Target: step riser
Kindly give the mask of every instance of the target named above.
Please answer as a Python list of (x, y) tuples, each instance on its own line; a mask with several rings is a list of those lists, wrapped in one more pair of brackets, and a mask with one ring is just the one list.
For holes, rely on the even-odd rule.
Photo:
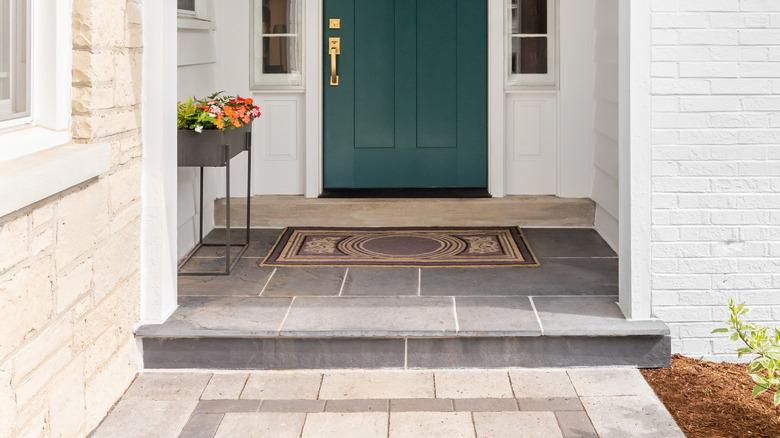
[(664, 367), (670, 364), (671, 340), (667, 336), (584, 337), (580, 336), (544, 337), (408, 339), (241, 339), (143, 338), (144, 368), (149, 369), (212, 369), (253, 370), (417, 368), (425, 369), (522, 367), (527, 368), (592, 366), (636, 366), (642, 368)]
[[(566, 199), (546, 196), (534, 197), (514, 197), (487, 199), (311, 199), (287, 196), (260, 196), (252, 198), (251, 223), (254, 228), (281, 228), (290, 226), (389, 227), (434, 226), (483, 226), (510, 225), (544, 227), (593, 227), (595, 218), (595, 203), (589, 199)], [(231, 203), (231, 223), (237, 227), (244, 226), (246, 215), (246, 198), (232, 198)], [(218, 227), (225, 226), (225, 199), (215, 201), (215, 222)]]

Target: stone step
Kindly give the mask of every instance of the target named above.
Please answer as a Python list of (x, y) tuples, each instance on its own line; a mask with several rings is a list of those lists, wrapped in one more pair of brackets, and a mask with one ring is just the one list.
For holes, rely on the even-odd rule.
[(230, 297), (224, 298), (192, 297), (183, 299), (180, 307), (165, 324), (141, 326), (136, 333), (143, 345), (144, 364), (147, 369), (311, 369), (334, 368), (460, 368), (594, 366), (624, 366), (655, 367), (668, 365), (670, 358), (669, 328), (661, 321), (626, 321), (611, 296), (539, 296), (481, 297), (300, 297), (286, 298)]
[[(511, 196), (503, 198), (416, 199), (309, 199), (299, 196), (256, 196), (251, 199), (251, 223), (253, 227), (264, 228), (295, 226), (338, 226), (342, 227), (359, 226), (385, 227), (422, 226), (482, 226), (511, 225), (535, 227), (593, 227), (595, 215), (595, 203), (589, 199), (562, 198), (551, 196)], [(246, 223), (246, 198), (231, 198), (231, 223), (238, 228)], [(225, 198), (215, 201), (215, 222), (218, 227), (225, 226)]]

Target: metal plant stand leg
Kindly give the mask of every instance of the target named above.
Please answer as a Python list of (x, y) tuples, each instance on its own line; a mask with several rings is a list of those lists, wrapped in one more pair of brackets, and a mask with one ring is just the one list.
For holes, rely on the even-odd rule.
[[(200, 189), (199, 200), (200, 205), (199, 216), (199, 241), (195, 247), (179, 265), (179, 275), (190, 276), (229, 275), (247, 250), (251, 241), (250, 235), (251, 201), (251, 134), (247, 132), (245, 149), (248, 153), (247, 176), (247, 186), (246, 236), (245, 243), (240, 246), (240, 251), (233, 260), (231, 253), (231, 248), (239, 245), (232, 245), (231, 234), (232, 229), (231, 218), (231, 190), (230, 181), (231, 169), (230, 148), (227, 144), (223, 146), (225, 159), (224, 163), (225, 171), (226, 202), (225, 221), (225, 241), (221, 243), (205, 243), (203, 235), (203, 211), (204, 197), (203, 193), (204, 183), (204, 167), (200, 167), (200, 178), (199, 185)], [(187, 264), (200, 249), (206, 247), (225, 247), (225, 269), (220, 271), (190, 271), (182, 272), (182, 267)]]

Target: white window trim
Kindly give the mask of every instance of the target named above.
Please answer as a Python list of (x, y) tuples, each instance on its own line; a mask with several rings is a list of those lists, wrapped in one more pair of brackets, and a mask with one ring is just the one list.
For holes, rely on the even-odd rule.
[(511, 0), (505, 0), (506, 16), (505, 27), (506, 41), (505, 45), (506, 69), (506, 83), (508, 89), (541, 89), (546, 90), (557, 89), (558, 85), (559, 51), (559, 33), (558, 0), (548, 0), (547, 22), (548, 54), (548, 74), (516, 74), (511, 71), (512, 66), (511, 62), (513, 37), (512, 28)]
[(210, 0), (195, 0), (195, 11), (177, 9), (177, 27), (180, 29), (207, 30), (212, 30), (215, 28), (214, 21), (214, 3)]
[(110, 146), (105, 144), (75, 145), (70, 143), (71, 99), (72, 77), (72, 0), (31, 0), (31, 47), (30, 116), (0, 123), (0, 217), (10, 213), (106, 172), (109, 168), (110, 158)]
[[(251, 9), (250, 20), (251, 37), (250, 44), (250, 90), (269, 90), (302, 91), (304, 78), (306, 41), (305, 36), (305, 28), (303, 24), (305, 0), (294, 0), (297, 4), (297, 25), (299, 31), (295, 34), (288, 35), (298, 37), (299, 51), (299, 73), (285, 74), (263, 74), (261, 65), (263, 57), (262, 50), (262, 31), (255, 25), (262, 20), (262, 16), (258, 17), (261, 12), (257, 5), (263, 0), (252, 0), (250, 4)], [(256, 57), (256, 49), (259, 45), (259, 52)]]

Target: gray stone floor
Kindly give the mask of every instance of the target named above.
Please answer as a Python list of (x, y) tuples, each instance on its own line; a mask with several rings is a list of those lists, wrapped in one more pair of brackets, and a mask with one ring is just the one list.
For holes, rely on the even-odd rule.
[(302, 371), (195, 373), (147, 373), (140, 375), (94, 433), (93, 437), (159, 438), (268, 437), (278, 438), (345, 437), (449, 438), (454, 437), (683, 437), (682, 432), (638, 372), (631, 368), (595, 369), (396, 371)]
[[(258, 297), (363, 296), (521, 296), (564, 295), (618, 295), (618, 261), (615, 253), (593, 229), (524, 229), (530, 246), (540, 260), (542, 266), (538, 268), (447, 269), (383, 268), (278, 268), (258, 267), (258, 262), (269, 252), (282, 230), (252, 229), (251, 234), (251, 246), (230, 276), (179, 277), (179, 293), (183, 296), (246, 296)], [(224, 266), (224, 248), (202, 248), (183, 270), (217, 270)], [(224, 238), (224, 230), (219, 229), (212, 232), (205, 241), (216, 242)], [(234, 231), (232, 241), (241, 242), (245, 231)]]

